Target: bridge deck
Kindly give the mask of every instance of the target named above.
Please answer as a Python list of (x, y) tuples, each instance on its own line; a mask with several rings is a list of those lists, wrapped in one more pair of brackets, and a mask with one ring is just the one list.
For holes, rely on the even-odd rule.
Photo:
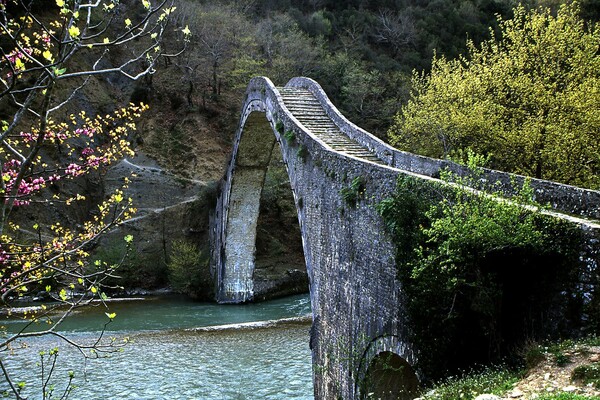
[(327, 114), (319, 102), (308, 89), (278, 87), (285, 105), (298, 121), (316, 136), (334, 150), (347, 155), (352, 156), (380, 164), (386, 165), (380, 158), (367, 148), (353, 140), (343, 133)]

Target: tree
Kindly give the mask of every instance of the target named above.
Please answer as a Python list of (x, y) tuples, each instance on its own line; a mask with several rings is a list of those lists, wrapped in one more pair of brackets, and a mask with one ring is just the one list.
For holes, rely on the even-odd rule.
[(168, 264), (169, 276), (169, 280), (174, 290), (197, 299), (205, 299), (210, 298), (204, 292), (206, 288), (212, 286), (212, 282), (208, 268), (208, 259), (198, 247), (194, 244), (184, 240), (176, 240), (172, 242), (172, 249)]
[(406, 47), (414, 43), (416, 35), (414, 22), (411, 16), (407, 14), (398, 14), (388, 10), (383, 10), (378, 14), (379, 25), (376, 29), (374, 36), (376, 41), (389, 44), (393, 49), (396, 55)]
[(272, 17), (262, 21), (258, 28), (257, 39), (258, 43), (262, 49), (266, 67), (271, 78), (277, 84), (284, 84), (294, 76), (311, 76), (319, 69), (325, 55), (323, 44), (318, 40), (313, 40), (301, 30), (298, 24), (286, 14), (277, 14)]
[(223, 83), (223, 79), (227, 71), (234, 69), (232, 65), (238, 56), (245, 50), (251, 52), (252, 45), (245, 49), (249, 39), (250, 23), (241, 13), (232, 7), (210, 5), (198, 7), (195, 3), (189, 17), (189, 22), (196, 38), (194, 48), (198, 56), (197, 65), (204, 65), (198, 71), (202, 76), (203, 94), (207, 89), (214, 95), (220, 95)]
[(498, 39), (494, 35), (479, 47), (469, 42), (467, 55), (455, 60), (435, 57), (430, 75), (413, 74), (414, 93), (411, 100), (402, 108), (389, 132), (392, 142), (402, 149), (436, 157), (444, 157), (458, 150), (471, 149), (478, 153), (490, 155), (493, 167), (541, 178), (594, 188), (600, 187), (600, 83), (599, 25), (590, 23), (589, 29), (579, 15), (578, 4), (560, 6), (556, 16), (543, 9), (528, 11), (520, 6), (515, 8), (513, 20), (499, 20), (501, 34)]
[[(8, 394), (23, 400), (26, 383), (9, 373), (4, 352), (15, 349), (17, 341), (44, 335), (52, 335), (79, 349), (84, 357), (96, 358), (122, 344), (101, 337), (90, 343), (80, 343), (58, 331), (58, 327), (72, 311), (98, 300), (105, 306), (105, 282), (119, 266), (89, 259), (89, 251), (100, 236), (130, 217), (135, 210), (122, 189), (109, 195), (94, 208), (88, 221), (78, 221), (73, 218), (53, 220), (50, 211), (61, 205), (68, 207), (87, 199), (67, 183), (102, 171), (115, 160), (132, 153), (129, 136), (135, 129), (135, 121), (148, 106), (141, 104), (120, 108), (111, 114), (93, 116), (78, 107), (85, 107), (86, 86), (105, 74), (117, 74), (133, 80), (152, 75), (157, 59), (168, 55), (161, 46), (163, 34), (175, 9), (167, 0), (113, 1), (56, 0), (52, 2), (1, 0), (0, 6), (0, 168), (2, 176), (0, 191), (0, 287), (1, 308), (9, 308), (12, 302), (33, 291), (44, 294), (50, 300), (36, 312), (23, 314), (24, 326), (17, 332), (3, 332), (0, 337), (0, 369), (9, 388)], [(46, 370), (42, 369), (42, 398), (67, 398), (73, 388), (71, 374), (63, 391), (57, 396), (49, 383), (59, 353), (56, 349), (42, 355), (42, 365), (46, 360)], [(107, 324), (116, 314), (107, 312)], [(32, 224), (25, 215), (39, 219)], [(126, 244), (132, 243), (132, 236), (126, 236)], [(19, 222), (31, 224), (23, 227)]]

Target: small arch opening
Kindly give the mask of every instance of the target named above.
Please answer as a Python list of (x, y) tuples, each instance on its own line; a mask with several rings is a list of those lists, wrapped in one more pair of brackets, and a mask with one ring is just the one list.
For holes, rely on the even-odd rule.
[(407, 361), (393, 352), (385, 351), (377, 354), (370, 363), (362, 382), (361, 399), (376, 400), (411, 400), (418, 397), (419, 387), (419, 381), (413, 369)]

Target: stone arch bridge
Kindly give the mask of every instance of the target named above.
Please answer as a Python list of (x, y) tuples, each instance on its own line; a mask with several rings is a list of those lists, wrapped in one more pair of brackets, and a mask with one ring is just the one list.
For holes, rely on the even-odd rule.
[[(437, 180), (440, 170), (448, 167), (458, 173), (465, 172), (456, 164), (398, 151), (351, 123), (339, 113), (316, 82), (307, 78), (294, 78), (284, 87), (275, 87), (268, 78), (254, 78), (250, 83), (246, 92), (232, 157), (222, 184), (211, 232), (211, 267), (215, 277), (217, 300), (223, 304), (252, 301), (256, 230), (260, 198), (267, 168), (275, 146), (280, 146), (296, 205), (310, 287), (313, 316), (310, 343), (313, 356), (315, 399), (364, 399), (360, 384), (370, 367), (375, 369), (383, 356), (390, 356), (392, 365), (409, 367), (395, 369), (401, 376), (393, 376), (385, 389), (396, 393), (395, 398), (412, 398), (417, 380), (410, 367), (415, 363), (415, 354), (407, 335), (407, 317), (403, 302), (402, 287), (396, 276), (395, 250), (383, 223), (374, 206), (393, 193), (399, 175), (411, 175), (426, 180)], [(552, 203), (555, 212), (579, 225), (585, 233), (589, 268), (596, 268), (600, 225), (593, 220), (600, 220), (600, 193), (550, 182), (533, 180), (532, 184), (538, 201)], [(487, 170), (486, 178), (509, 187), (511, 175)], [(397, 395), (402, 390), (408, 394)]]

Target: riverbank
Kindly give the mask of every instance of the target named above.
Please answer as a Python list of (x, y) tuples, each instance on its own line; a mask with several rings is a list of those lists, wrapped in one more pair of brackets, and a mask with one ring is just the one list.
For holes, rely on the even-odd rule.
[(520, 370), (499, 367), (486, 369), (481, 372), (467, 374), (460, 378), (452, 377), (430, 388), (420, 399), (425, 400), (452, 400), (456, 399), (467, 400), (575, 400), (600, 399), (600, 339), (595, 336), (575, 341), (570, 340), (540, 345), (532, 345), (523, 355), (523, 363), (527, 366)]

